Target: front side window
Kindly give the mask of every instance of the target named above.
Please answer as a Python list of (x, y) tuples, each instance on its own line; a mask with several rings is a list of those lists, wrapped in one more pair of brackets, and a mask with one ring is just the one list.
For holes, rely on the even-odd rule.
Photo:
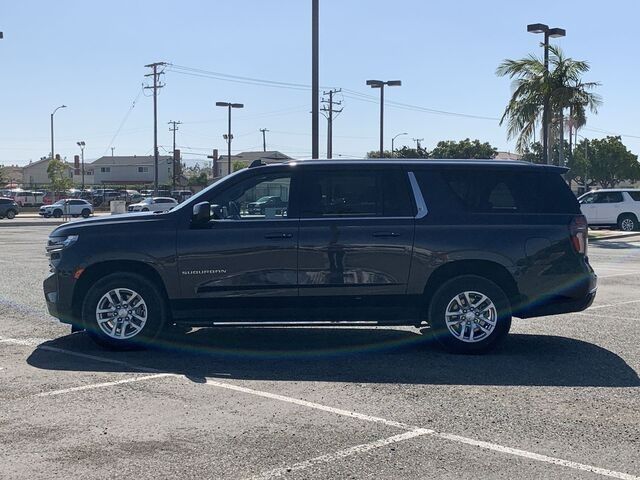
[(291, 174), (278, 174), (260, 175), (246, 179), (216, 195), (211, 201), (213, 218), (217, 219), (240, 220), (256, 220), (288, 218), (291, 181)]

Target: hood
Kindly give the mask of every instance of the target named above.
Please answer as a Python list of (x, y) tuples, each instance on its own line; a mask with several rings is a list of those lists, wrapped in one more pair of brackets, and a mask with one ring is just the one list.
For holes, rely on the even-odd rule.
[(96, 217), (84, 220), (72, 221), (62, 225), (53, 230), (50, 236), (62, 236), (80, 234), (83, 232), (96, 232), (115, 227), (126, 229), (133, 226), (138, 227), (145, 225), (143, 224), (155, 225), (159, 222), (171, 222), (175, 220), (175, 215), (171, 215), (167, 213), (141, 212), (133, 212), (129, 213)]

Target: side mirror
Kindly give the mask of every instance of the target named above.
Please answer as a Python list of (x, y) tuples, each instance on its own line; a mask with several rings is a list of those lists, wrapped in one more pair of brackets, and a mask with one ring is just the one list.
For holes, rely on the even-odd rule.
[(194, 205), (193, 209), (192, 222), (196, 224), (201, 224), (208, 223), (211, 218), (211, 206), (209, 202), (201, 202)]

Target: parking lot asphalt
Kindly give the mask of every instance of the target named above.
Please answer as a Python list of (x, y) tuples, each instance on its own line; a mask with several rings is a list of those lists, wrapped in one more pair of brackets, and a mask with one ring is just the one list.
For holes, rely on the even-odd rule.
[(0, 446), (0, 479), (67, 478), (235, 478), (412, 478), (476, 479), (481, 478), (599, 478), (640, 479), (640, 240), (636, 238), (604, 240), (590, 245), (589, 255), (599, 277), (599, 291), (594, 305), (586, 312), (514, 321), (510, 337), (496, 352), (481, 356), (458, 356), (444, 353), (429, 340), (429, 333), (407, 328), (259, 328), (194, 330), (159, 349), (116, 353), (96, 347), (83, 332), (74, 334), (47, 315), (40, 284), (49, 270), (43, 249), (50, 226), (24, 226), (0, 228)]

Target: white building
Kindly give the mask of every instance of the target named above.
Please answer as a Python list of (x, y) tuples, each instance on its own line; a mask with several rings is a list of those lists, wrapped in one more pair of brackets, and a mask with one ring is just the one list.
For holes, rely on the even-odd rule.
[[(104, 156), (90, 163), (85, 163), (85, 185), (131, 185), (154, 184), (154, 156), (133, 156)], [(172, 184), (173, 168), (172, 156), (159, 156), (158, 167), (158, 185), (168, 185)], [(81, 184), (82, 180), (81, 169), (74, 174), (73, 179), (75, 184)]]
[[(22, 182), (25, 187), (36, 188), (42, 185), (46, 185), (50, 184), (50, 179), (47, 172), (47, 169), (51, 161), (50, 157), (45, 159), (42, 159), (35, 162), (31, 162), (22, 168)], [(73, 178), (73, 172), (72, 165), (65, 162), (68, 168), (67, 174), (69, 175), (69, 178)]]

